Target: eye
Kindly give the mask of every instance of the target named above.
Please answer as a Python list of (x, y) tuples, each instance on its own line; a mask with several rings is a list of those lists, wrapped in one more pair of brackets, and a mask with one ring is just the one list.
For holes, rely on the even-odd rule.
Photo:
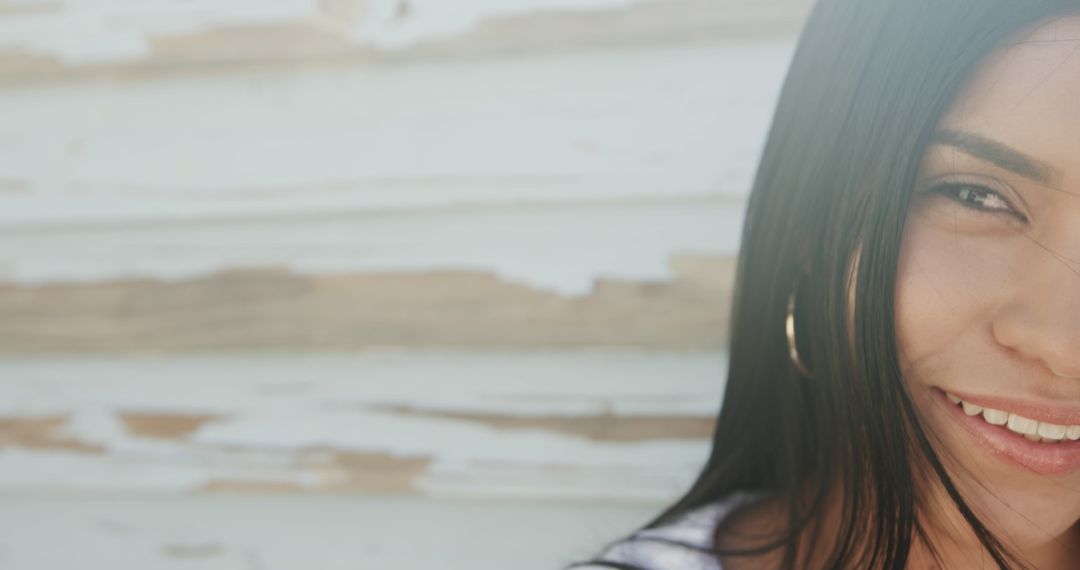
[(929, 191), (943, 195), (969, 209), (985, 213), (1010, 215), (1023, 221), (1027, 221), (1026, 216), (1017, 210), (1003, 194), (984, 185), (968, 182), (944, 182), (930, 187)]

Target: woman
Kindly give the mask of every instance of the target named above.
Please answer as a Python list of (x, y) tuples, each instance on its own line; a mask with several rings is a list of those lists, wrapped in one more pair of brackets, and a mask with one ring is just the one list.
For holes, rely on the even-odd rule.
[(749, 203), (737, 274), (727, 387), (708, 462), (689, 492), (652, 522), (580, 567), (664, 570), (703, 568), (1080, 568), (1080, 333), (1080, 3), (1057, 0), (820, 0), (808, 22), (783, 90)]

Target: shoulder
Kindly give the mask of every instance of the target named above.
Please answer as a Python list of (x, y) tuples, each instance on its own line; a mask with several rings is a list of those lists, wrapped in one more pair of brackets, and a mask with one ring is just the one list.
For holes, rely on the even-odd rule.
[(738, 508), (757, 499), (757, 495), (746, 493), (737, 493), (722, 500), (699, 507), (662, 526), (638, 531), (609, 545), (593, 564), (575, 567), (574, 570), (638, 569), (643, 570), (722, 570), (713, 553), (714, 547), (713, 537), (717, 525)]

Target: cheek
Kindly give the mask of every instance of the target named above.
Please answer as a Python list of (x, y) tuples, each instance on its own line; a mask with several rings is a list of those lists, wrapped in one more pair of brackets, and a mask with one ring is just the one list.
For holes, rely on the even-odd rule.
[(917, 370), (920, 365), (928, 366), (947, 356), (972, 355), (973, 343), (978, 343), (989, 330), (990, 315), (996, 295), (993, 286), (996, 263), (991, 263), (986, 248), (976, 240), (914, 221), (905, 231), (898, 268), (895, 305), (896, 337), (902, 366)]

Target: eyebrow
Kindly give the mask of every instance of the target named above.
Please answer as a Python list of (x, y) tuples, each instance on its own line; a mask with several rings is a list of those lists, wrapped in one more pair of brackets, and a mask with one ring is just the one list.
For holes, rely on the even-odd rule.
[(1057, 175), (1057, 171), (1049, 165), (1022, 153), (1002, 143), (971, 132), (944, 129), (935, 133), (934, 142), (955, 147), (975, 157), (991, 163), (999, 167), (1035, 181), (1042, 184), (1049, 184)]

